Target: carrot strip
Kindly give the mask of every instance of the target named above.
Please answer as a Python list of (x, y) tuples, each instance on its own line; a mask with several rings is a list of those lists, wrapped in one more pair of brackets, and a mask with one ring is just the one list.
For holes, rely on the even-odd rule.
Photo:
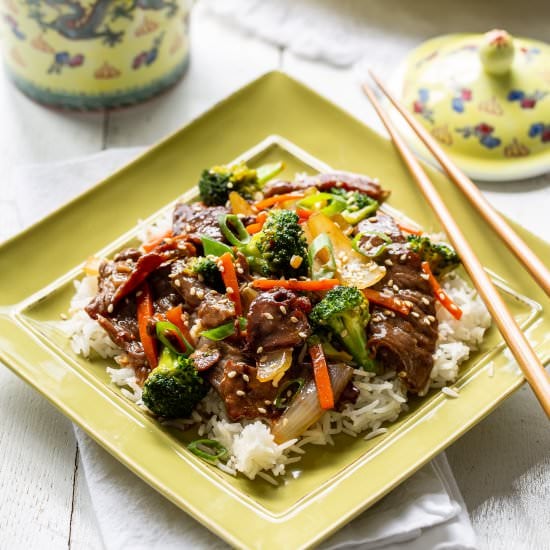
[(329, 290), (342, 283), (337, 279), (304, 280), (306, 281), (296, 280), (272, 279), (257, 279), (252, 282), (252, 286), (257, 289), (264, 290), (268, 290), (276, 287), (299, 291), (320, 291)]
[(424, 261), (421, 265), (423, 271), (428, 277), (428, 281), (436, 297), (455, 319), (460, 320), (462, 316), (463, 312), (453, 301), (443, 289), (433, 274), (428, 262)]
[(142, 245), (143, 250), (148, 253), (149, 252), (153, 250), (164, 241), (164, 239), (172, 237), (172, 230), (170, 229), (171, 230), (167, 230), (164, 234), (157, 238), (153, 239)]
[(174, 324), (181, 332), (184, 337), (188, 342), (192, 343), (194, 339), (192, 339), (188, 328), (184, 322), (182, 317), (183, 313), (182, 305), (181, 304), (172, 308), (166, 312), (166, 316), (167, 320)]
[(317, 389), (318, 397), (321, 408), (325, 410), (334, 408), (334, 394), (332, 388), (325, 355), (321, 343), (310, 345), (309, 351), (312, 361), (314, 377)]
[(152, 370), (157, 367), (158, 361), (157, 346), (155, 338), (149, 334), (147, 329), (149, 322), (154, 314), (153, 297), (149, 286), (145, 281), (136, 295), (137, 305), (137, 315), (139, 335), (144, 349), (145, 355)]
[(226, 289), (229, 289), (227, 293), (229, 297), (235, 304), (235, 312), (238, 317), (242, 314), (242, 307), (237, 276), (231, 253), (225, 252), (219, 259), (221, 266), (222, 277)]
[(288, 201), (301, 199), (305, 197), (305, 193), (290, 193), (286, 194), (275, 195), (271, 197), (262, 200), (258, 202), (254, 205), (258, 210), (263, 210), (272, 206), (279, 203)]
[(423, 234), (423, 231), (406, 225), (398, 222), (397, 226), (401, 231), (418, 236)]
[(251, 235), (255, 234), (261, 231), (263, 224), (261, 223), (254, 223), (247, 226), (246, 227), (246, 231)]
[(401, 299), (389, 296), (386, 296), (378, 291), (370, 288), (365, 288), (361, 290), (368, 301), (385, 307), (389, 309), (405, 315), (409, 314), (412, 308)]

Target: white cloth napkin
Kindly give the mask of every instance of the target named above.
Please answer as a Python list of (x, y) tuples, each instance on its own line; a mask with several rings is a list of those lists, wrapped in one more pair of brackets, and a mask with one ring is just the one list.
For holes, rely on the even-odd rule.
[[(360, 548), (367, 549), (383, 547), (394, 550), (455, 550), (476, 548), (475, 536), (463, 501), (446, 459), (443, 453), (401, 485), (380, 502), (342, 529), (323, 545), (324, 549)], [(226, 548), (227, 545), (148, 486), (104, 451), (79, 429), (75, 428), (82, 462), (94, 510), (105, 547), (109, 550), (133, 549), (131, 550)], [(20, 218), (25, 226), (33, 223), (58, 206), (74, 197), (137, 155), (142, 148), (108, 150), (84, 158), (54, 163), (19, 166), (14, 170), (12, 184), (17, 191), (15, 199)]]

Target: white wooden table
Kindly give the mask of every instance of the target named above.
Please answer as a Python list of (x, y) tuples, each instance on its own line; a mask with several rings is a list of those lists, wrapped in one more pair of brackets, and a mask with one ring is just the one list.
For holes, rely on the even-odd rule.
[[(299, 59), (283, 49), (262, 43), (231, 30), (205, 16), (199, 6), (193, 18), (191, 68), (183, 82), (164, 97), (130, 110), (104, 115), (73, 115), (56, 113), (37, 106), (21, 95), (0, 75), (0, 91), (0, 240), (16, 232), (21, 226), (14, 200), (18, 191), (10, 186), (10, 173), (16, 164), (67, 159), (113, 147), (151, 144), (188, 121), (234, 90), (266, 71), (278, 68), (307, 83), (375, 128), (381, 127), (357, 88), (354, 73)], [(91, 508), (70, 422), (8, 370), (0, 365), (0, 549), (101, 549), (102, 545)], [(548, 423), (528, 388), (523, 388), (448, 450), (448, 456), (470, 512), (482, 549), (539, 549), (550, 547), (550, 434)], [(550, 242), (550, 196), (549, 179), (540, 179), (523, 184), (483, 185), (483, 189), (497, 207)], [(386, 76), (392, 67), (384, 58), (373, 54), (373, 65)], [(515, 11), (503, 10), (499, 17), (514, 30)], [(542, 29), (540, 15), (531, 12), (533, 29)], [(378, 9), (381, 25), (388, 27), (390, 20)], [(442, 31), (449, 30), (448, 18), (442, 13)], [(406, 41), (419, 41), (425, 37), (408, 37)], [(469, 1), (470, 10), (480, 5)], [(490, 14), (482, 8), (481, 13), (486, 19)], [(541, 17), (548, 24), (550, 14)]]

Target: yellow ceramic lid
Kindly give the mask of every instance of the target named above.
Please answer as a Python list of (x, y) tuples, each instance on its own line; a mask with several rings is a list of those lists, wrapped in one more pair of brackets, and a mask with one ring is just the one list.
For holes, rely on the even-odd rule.
[(512, 38), (506, 31), (494, 30), (482, 35), (447, 35), (427, 41), (412, 52), (394, 79), (394, 87), (404, 103), (408, 107), (454, 159), (460, 167), (472, 177), (484, 180), (507, 180), (529, 177), (550, 171), (550, 45), (527, 39)]

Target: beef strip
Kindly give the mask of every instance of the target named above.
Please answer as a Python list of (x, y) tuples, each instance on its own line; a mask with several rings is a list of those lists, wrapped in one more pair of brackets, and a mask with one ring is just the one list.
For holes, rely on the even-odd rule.
[(335, 187), (363, 192), (373, 199), (383, 202), (389, 196), (390, 192), (383, 189), (377, 181), (373, 180), (366, 176), (347, 172), (334, 172), (332, 173), (324, 173), (308, 177), (302, 180), (291, 182), (280, 180), (275, 180), (267, 183), (263, 189), (264, 196), (269, 197), (274, 195), (288, 193), (314, 187), (321, 191), (327, 191)]
[(172, 282), (173, 287), (183, 299), (185, 308), (190, 312), (196, 312), (202, 326), (206, 329), (217, 327), (234, 319), (235, 315), (235, 308), (234, 304), (227, 295), (221, 294), (205, 285), (195, 277), (186, 274), (184, 264), (180, 262), (175, 262), (172, 266), (170, 277)]
[[(244, 418), (251, 419), (261, 417), (271, 418), (276, 416), (280, 413), (272, 405), (278, 393), (278, 387), (273, 386), (272, 382), (261, 382), (257, 380), (256, 367), (249, 365), (250, 361), (238, 348), (222, 342), (211, 343), (210, 348), (214, 347), (220, 351), (221, 358), (208, 372), (207, 377), (224, 402), (229, 418), (234, 421)], [(206, 352), (204, 347), (202, 353)]]
[(251, 302), (247, 316), (247, 342), (250, 349), (255, 352), (259, 347), (265, 352), (277, 349), (301, 346), (310, 333), (310, 328), (306, 314), (311, 310), (311, 304), (308, 298), (296, 294), (289, 290), (280, 288), (259, 293), (257, 297)]
[[(405, 239), (391, 216), (378, 212), (376, 216), (360, 222), (356, 231), (365, 235), (360, 242), (361, 247), (377, 247), (385, 242), (379, 237), (369, 232), (379, 232), (388, 235), (392, 241), (377, 259), (385, 265), (387, 271), (385, 277), (372, 288), (387, 294), (394, 295), (412, 304), (411, 312), (405, 316), (374, 304), (371, 305), (371, 319), (367, 327), (368, 346), (374, 356), (386, 369), (395, 370), (405, 383), (411, 393), (420, 393), (426, 388), (433, 365), (433, 356), (438, 336), (438, 325), (435, 316), (435, 299), (429, 283), (422, 277), (421, 258), (407, 246)], [(398, 288), (396, 292), (394, 285)]]
[(219, 216), (223, 214), (227, 214), (228, 210), (224, 206), (206, 207), (199, 203), (190, 204), (178, 203), (175, 207), (173, 214), (173, 225), (172, 230), (174, 236), (187, 234), (189, 240), (194, 244), (201, 244), (200, 237), (203, 235), (219, 241), (226, 242), (221, 232), (218, 220)]
[(104, 328), (113, 342), (127, 353), (128, 366), (132, 366), (136, 371), (146, 366), (147, 363), (139, 335), (135, 300), (128, 297), (122, 299), (113, 307), (112, 302), (117, 289), (128, 280), (141, 254), (137, 249), (127, 249), (117, 254), (112, 261), (104, 260), (99, 267), (98, 282), (98, 293), (85, 308), (89, 316), (94, 319)]

